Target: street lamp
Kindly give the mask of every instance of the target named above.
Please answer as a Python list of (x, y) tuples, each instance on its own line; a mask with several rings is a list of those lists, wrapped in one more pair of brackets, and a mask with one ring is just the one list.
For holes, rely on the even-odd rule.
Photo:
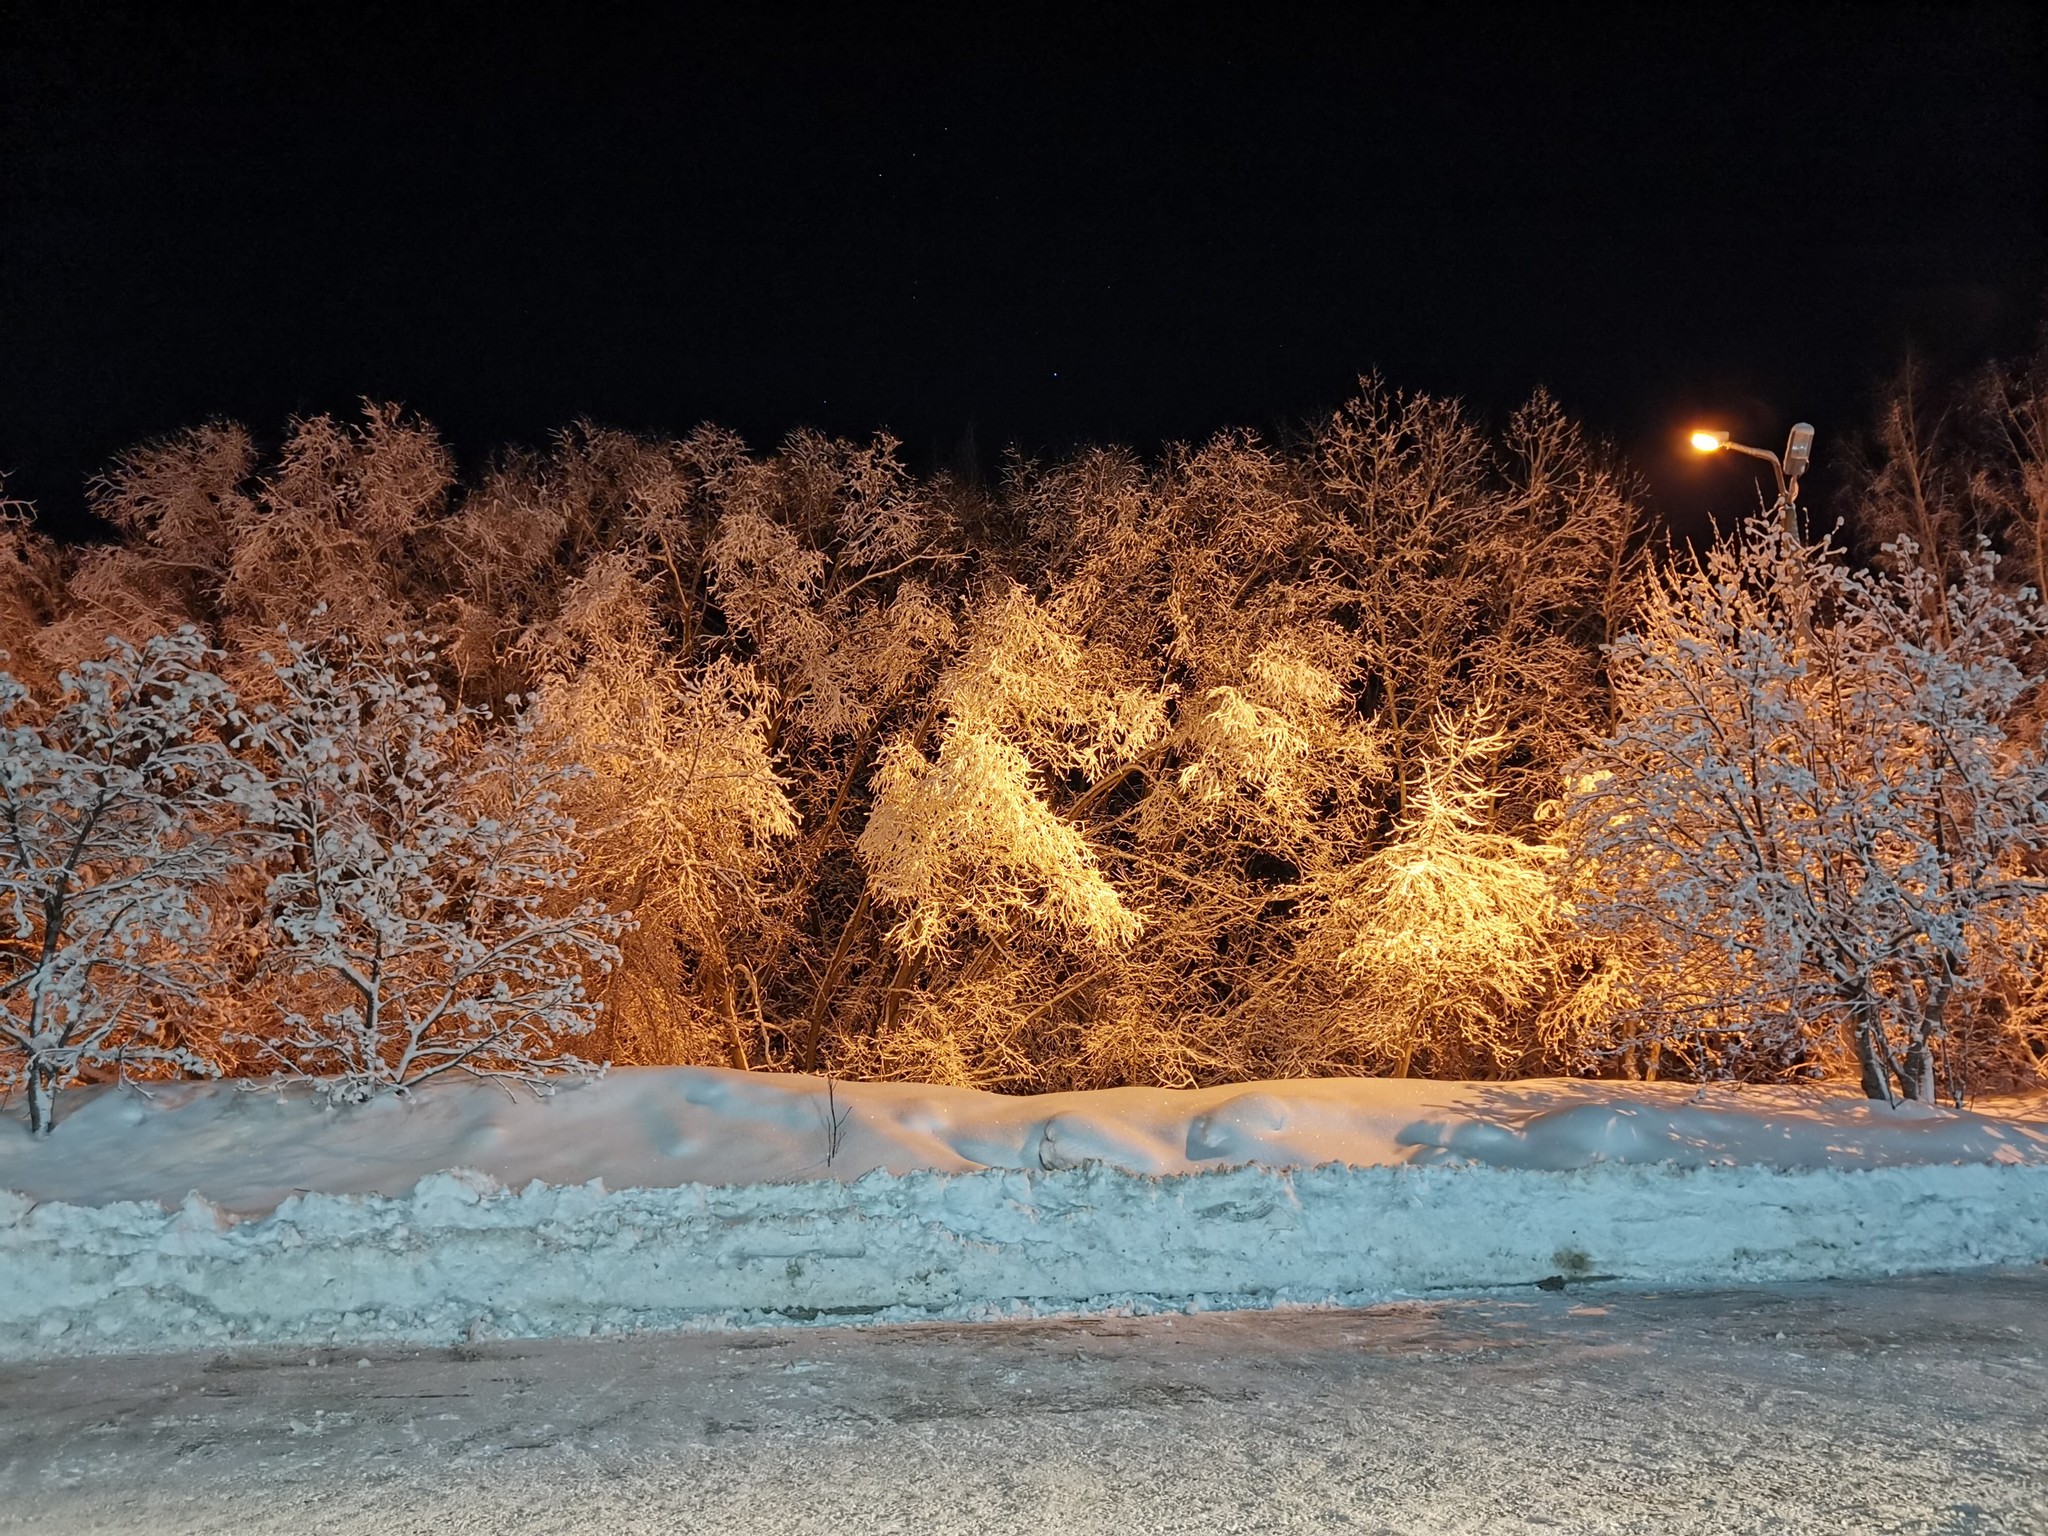
[(1726, 430), (1703, 429), (1692, 432), (1689, 439), (1692, 447), (1701, 452), (1733, 451), (1768, 462), (1773, 470), (1778, 492), (1776, 507), (1783, 517), (1788, 534), (1798, 538), (1796, 499), (1800, 480), (1810, 464), (1814, 433), (1812, 424), (1801, 422), (1792, 427), (1782, 456), (1765, 450), (1734, 442)]

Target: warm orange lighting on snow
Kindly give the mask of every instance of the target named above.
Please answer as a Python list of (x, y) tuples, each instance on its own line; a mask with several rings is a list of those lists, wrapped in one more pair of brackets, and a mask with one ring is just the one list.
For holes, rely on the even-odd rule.
[(1690, 435), (1690, 443), (1693, 448), (1701, 452), (1712, 452), (1720, 450), (1729, 442), (1730, 434), (1724, 431), (1697, 430)]

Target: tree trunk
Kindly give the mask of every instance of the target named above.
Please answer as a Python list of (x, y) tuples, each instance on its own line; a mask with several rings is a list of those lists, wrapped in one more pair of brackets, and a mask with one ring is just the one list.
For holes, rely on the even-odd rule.
[(27, 1091), (31, 1134), (47, 1134), (54, 1129), (54, 1076), (37, 1063), (31, 1063), (27, 1075)]
[(729, 1065), (736, 1070), (745, 1071), (750, 1069), (738, 1018), (732, 976), (722, 943), (715, 942), (706, 948), (700, 982), (703, 991), (707, 992), (712, 1009), (724, 1026)]
[(880, 1030), (885, 1033), (892, 1029), (900, 1012), (917, 955), (917, 951), (906, 948), (899, 959), (886, 990)]
[(864, 884), (859, 898), (841, 933), (837, 946), (813, 1000), (799, 1068), (806, 1073), (814, 1070), (823, 1026), (834, 994), (839, 986), (856, 936), (870, 909), (872, 891)]
[(1905, 1098), (1910, 1101), (1930, 1103), (1935, 1101), (1936, 1093), (1933, 1052), (1925, 1037), (1916, 1038), (1906, 1053), (1902, 1087)]
[(1867, 1098), (1891, 1103), (1893, 1098), (1885, 1068), (1878, 1054), (1872, 1026), (1868, 1021), (1859, 1019), (1855, 1026), (1855, 1040), (1859, 1063), (1862, 1089)]

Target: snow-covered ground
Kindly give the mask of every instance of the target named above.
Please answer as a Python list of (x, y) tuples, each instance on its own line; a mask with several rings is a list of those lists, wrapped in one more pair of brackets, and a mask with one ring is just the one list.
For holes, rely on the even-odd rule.
[(1522, 1293), (1332, 1310), (654, 1335), (628, 1339), (505, 1341), (453, 1348), (307, 1346), (0, 1365), (0, 1532), (287, 1536), (867, 1536), (1142, 1536), (1353, 1532), (1381, 1536), (1871, 1536), (2048, 1532), (2048, 1268), (1687, 1292)]
[(1543, 1081), (1502, 1084), (1330, 1080), (1018, 1098), (893, 1084), (845, 1084), (708, 1069), (640, 1069), (537, 1098), (484, 1083), (447, 1082), (407, 1099), (323, 1110), (302, 1089), (192, 1084), (74, 1094), (54, 1137), (0, 1132), (0, 1276), (0, 1352), (13, 1356), (306, 1339), (431, 1341), (837, 1318), (985, 1317), (1030, 1312), (1343, 1302), (1594, 1277), (1650, 1284), (1805, 1279), (2036, 1261), (2048, 1255), (2048, 1099), (2008, 1100), (1967, 1112), (1873, 1105), (1837, 1091)]

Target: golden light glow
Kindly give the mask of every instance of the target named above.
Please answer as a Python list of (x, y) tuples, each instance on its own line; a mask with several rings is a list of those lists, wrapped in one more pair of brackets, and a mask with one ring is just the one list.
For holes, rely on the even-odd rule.
[(1730, 433), (1723, 431), (1697, 430), (1690, 435), (1690, 443), (1693, 448), (1702, 452), (1713, 452), (1723, 448), (1729, 440)]

